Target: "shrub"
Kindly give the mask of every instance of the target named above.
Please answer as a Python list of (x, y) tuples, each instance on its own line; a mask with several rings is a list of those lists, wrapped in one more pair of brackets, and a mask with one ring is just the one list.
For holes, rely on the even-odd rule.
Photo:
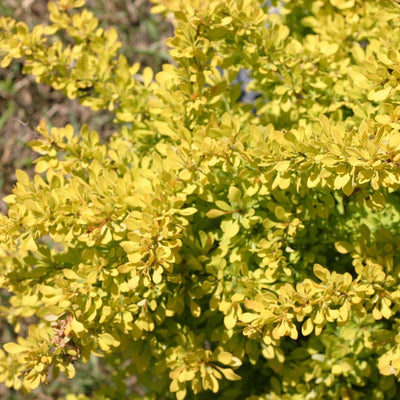
[[(60, 0), (48, 3), (51, 23), (29, 31), (26, 25), (4, 17), (0, 19), (0, 66), (7, 67), (13, 59), (23, 59), (25, 72), (94, 110), (111, 110), (120, 129), (105, 143), (86, 125), (78, 133), (70, 126), (49, 129), (43, 121), (37, 129), (42, 138), (30, 144), (39, 155), (33, 180), (22, 170), (17, 171), (18, 182), (7, 199), (9, 214), (0, 218), (1, 285), (10, 303), (0, 311), (19, 337), (0, 350), (0, 378), (7, 386), (28, 392), (62, 372), (73, 379), (76, 361), (88, 362), (95, 355), (114, 370), (110, 382), (89, 394), (94, 399), (146, 398), (262, 399), (395, 399), (400, 375), (399, 265), (400, 183), (400, 12), (395, 1), (346, 0), (291, 1), (231, 0), (154, 0), (153, 11), (173, 18), (176, 31), (168, 43), (173, 61), (154, 76), (152, 69), (129, 64), (118, 52), (120, 46), (114, 29), (101, 29), (93, 15), (83, 8), (84, 0)], [(126, 381), (136, 375), (142, 391), (136, 394)], [(66, 399), (86, 399), (85, 395), (69, 394)]]

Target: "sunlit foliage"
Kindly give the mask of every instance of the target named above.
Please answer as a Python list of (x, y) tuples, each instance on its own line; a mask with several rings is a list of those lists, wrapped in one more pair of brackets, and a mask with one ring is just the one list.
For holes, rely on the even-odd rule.
[[(84, 9), (84, 0), (61, 0), (49, 3), (50, 24), (29, 30), (24, 23), (0, 17), (0, 56), (3, 69), (15, 59), (23, 59), (24, 71), (94, 110), (108, 109), (114, 113), (118, 131), (105, 143), (86, 125), (78, 133), (70, 126), (49, 129), (43, 121), (37, 129), (41, 136), (30, 145), (39, 155), (33, 180), (24, 171), (17, 171), (18, 183), (6, 199), (10, 211), (0, 219), (0, 286), (10, 294), (10, 305), (0, 310), (2, 316), (19, 334), (22, 322), (31, 321), (30, 330), (0, 349), (0, 380), (10, 387), (30, 391), (61, 372), (73, 379), (76, 363), (97, 355), (116, 368), (108, 391), (92, 393), (94, 399), (137, 399), (140, 395), (127, 392), (126, 377), (136, 375), (145, 393), (141, 398), (282, 400), (293, 399), (397, 399), (400, 373), (400, 261), (400, 8), (394, 1), (358, 0), (292, 0), (287, 2), (247, 0), (154, 0), (154, 13), (161, 13), (175, 22), (174, 38), (167, 39), (173, 61), (155, 75), (151, 69), (129, 64), (118, 52), (120, 46), (115, 29), (101, 29), (92, 13)], [(236, 78), (244, 69), (250, 81), (246, 86)], [(243, 102), (245, 91), (257, 94), (252, 102)], [(67, 400), (86, 399), (83, 395), (71, 394)]]

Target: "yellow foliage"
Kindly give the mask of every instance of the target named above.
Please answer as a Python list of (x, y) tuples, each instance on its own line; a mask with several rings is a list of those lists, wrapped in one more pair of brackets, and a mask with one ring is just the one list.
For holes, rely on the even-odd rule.
[[(19, 332), (21, 320), (35, 316), (27, 335), (4, 345), (0, 355), (0, 380), (13, 389), (30, 391), (46, 381), (50, 372), (74, 378), (76, 361), (88, 362), (92, 354), (120, 367), (119, 383), (112, 393), (117, 398), (127, 376), (135, 374), (153, 396), (174, 394), (177, 399), (191, 398), (206, 390), (231, 399), (395, 398), (400, 375), (399, 266), (400, 110), (400, 37), (399, 8), (391, 1), (331, 0), (311, 1), (205, 0), (154, 0), (153, 12), (173, 15), (175, 34), (167, 41), (174, 61), (156, 74), (151, 68), (132, 65), (118, 51), (120, 47), (115, 29), (102, 29), (82, 0), (59, 0), (48, 4), (51, 24), (29, 30), (25, 24), (0, 16), (0, 67), (7, 68), (13, 59), (23, 59), (24, 71), (94, 110), (112, 110), (118, 130), (106, 143), (85, 124), (78, 133), (71, 125), (49, 129), (43, 120), (37, 129), (41, 137), (30, 145), (38, 153), (33, 180), (19, 170), (13, 193), (5, 198), (9, 206), (8, 215), (0, 218), (0, 283), (10, 294), (10, 306), (0, 308), (1, 316)], [(87, 398), (70, 394), (66, 400)]]

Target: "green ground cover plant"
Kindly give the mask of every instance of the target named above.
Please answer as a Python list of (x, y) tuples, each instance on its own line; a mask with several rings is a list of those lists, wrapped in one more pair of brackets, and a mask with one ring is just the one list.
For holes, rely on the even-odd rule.
[(174, 36), (167, 40), (171, 62), (163, 65), (161, 72), (126, 61), (115, 28), (102, 28), (82, 0), (59, 0), (48, 4), (50, 23), (29, 27), (9, 17), (0, 17), (0, 55), (2, 68), (9, 68), (14, 60), (23, 60), (23, 71), (94, 111), (112, 112), (117, 131), (106, 141), (88, 126), (49, 127), (43, 119), (36, 130), (40, 136), (29, 145), (39, 154), (33, 179), (20, 169), (13, 192), (5, 198), (9, 213), (0, 217), (0, 284), (9, 304), (0, 308), (1, 317), (13, 328), (18, 339), (5, 343), (0, 353), (0, 378), (8, 387), (28, 393), (63, 374), (72, 379), (81, 364), (96, 360), (109, 370), (109, 382), (66, 395), (67, 400), (106, 399), (245, 399), (249, 400), (386, 399), (398, 397), (400, 370), (400, 263), (400, 195), (400, 9), (396, 1), (325, 0), (311, 1), (207, 0), (154, 0), (153, 12), (174, 21)]

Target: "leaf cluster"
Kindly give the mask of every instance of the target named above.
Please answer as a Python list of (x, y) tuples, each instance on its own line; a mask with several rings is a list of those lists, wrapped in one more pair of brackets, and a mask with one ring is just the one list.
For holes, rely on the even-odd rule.
[[(41, 136), (30, 145), (39, 155), (33, 180), (24, 171), (17, 171), (18, 183), (7, 199), (9, 215), (0, 217), (0, 283), (10, 294), (10, 306), (0, 311), (19, 336), (16, 342), (6, 343), (0, 354), (0, 380), (10, 387), (30, 391), (61, 372), (72, 379), (78, 359), (85, 363), (96, 355), (115, 368), (114, 386), (93, 394), (93, 399), (140, 398), (127, 387), (126, 377), (135, 375), (144, 388), (143, 398), (175, 398), (320, 399), (395, 398), (400, 374), (399, 266), (400, 110), (398, 94), (400, 65), (398, 8), (394, 3), (354, 0), (285, 1), (279, 13), (272, 12), (277, 4), (253, 0), (154, 0), (154, 13), (174, 13), (175, 36), (167, 41), (175, 63), (165, 65), (160, 73), (128, 63), (118, 52), (120, 46), (114, 29), (102, 30), (93, 14), (82, 8), (82, 0), (60, 0), (49, 3), (50, 26), (38, 25), (32, 30), (10, 18), (0, 18), (0, 52), (2, 68), (22, 57), (25, 72), (94, 110), (108, 109), (114, 113), (119, 130), (105, 143), (86, 125), (76, 132), (71, 125), (49, 129), (43, 121), (37, 129)], [(242, 89), (236, 77), (246, 69), (250, 80), (244, 90), (259, 93), (252, 105), (241, 101)], [(26, 336), (20, 333), (21, 321), (35, 317)], [(66, 400), (87, 399), (84, 395), (70, 394)]]

